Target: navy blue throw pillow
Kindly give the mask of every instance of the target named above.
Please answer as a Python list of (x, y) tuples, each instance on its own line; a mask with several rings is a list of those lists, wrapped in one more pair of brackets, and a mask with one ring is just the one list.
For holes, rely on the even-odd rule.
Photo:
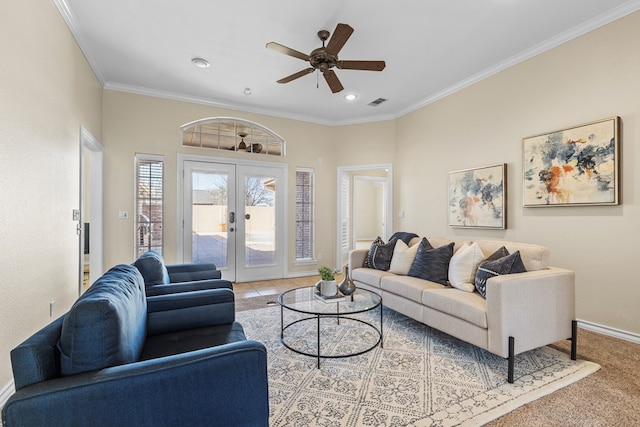
[(372, 263), (374, 254), (377, 247), (377, 246), (385, 244), (384, 243), (384, 241), (378, 236), (372, 243), (366, 258), (365, 259), (364, 263), (364, 267), (369, 268), (373, 268)]
[(516, 251), (514, 253), (495, 260), (484, 260), (479, 266), (476, 274), (475, 283), (476, 288), (481, 296), (486, 298), (486, 283), (489, 278), (502, 275), (526, 272), (527, 271), (521, 259), (520, 252)]
[(373, 251), (373, 255), (371, 261), (371, 268), (372, 268), (384, 271), (388, 271), (390, 267), (392, 257), (396, 242), (397, 239), (391, 239), (388, 243), (384, 244), (380, 244), (375, 247)]
[(434, 249), (427, 239), (423, 238), (418, 247), (416, 255), (408, 273), (408, 275), (444, 285), (448, 284), (448, 270), (450, 261), (453, 254), (454, 242), (448, 244)]

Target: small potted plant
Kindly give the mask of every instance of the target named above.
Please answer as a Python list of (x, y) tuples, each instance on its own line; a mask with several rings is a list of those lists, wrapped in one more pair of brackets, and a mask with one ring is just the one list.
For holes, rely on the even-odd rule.
[(323, 266), (318, 269), (319, 274), (320, 272), (321, 279), (316, 286), (319, 293), (324, 296), (332, 296), (336, 295), (338, 290), (337, 285), (335, 279), (335, 274), (333, 270), (326, 266)]

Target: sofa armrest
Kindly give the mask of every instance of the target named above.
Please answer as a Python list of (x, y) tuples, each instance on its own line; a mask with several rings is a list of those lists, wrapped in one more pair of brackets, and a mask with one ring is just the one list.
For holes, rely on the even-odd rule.
[(221, 279), (221, 273), (214, 263), (191, 263), (187, 264), (181, 264), (165, 265), (171, 283), (176, 283), (200, 280), (215, 279)]
[(98, 370), (42, 382), (25, 387), (14, 394), (7, 402), (2, 411), (2, 423), (7, 426), (37, 426), (132, 425), (205, 425), (246, 426), (268, 426), (267, 352), (263, 344), (255, 341), (241, 341), (210, 348)]
[(145, 292), (147, 296), (153, 296), (177, 293), (203, 290), (224, 288), (229, 289), (233, 289), (233, 285), (230, 281), (222, 279), (210, 279), (206, 280), (202, 280), (174, 283), (150, 285), (145, 287)]
[(575, 318), (575, 275), (573, 271), (552, 267), (548, 269), (494, 277), (487, 280), (487, 293), (488, 351), (503, 357), (508, 357), (508, 337), (514, 337), (516, 354), (566, 339), (571, 337), (571, 323)]
[(368, 253), (368, 249), (358, 249), (349, 251), (349, 267), (352, 272), (354, 269), (364, 267), (364, 262), (366, 258)]
[(235, 298), (232, 290), (224, 288), (171, 294), (147, 297), (147, 335), (154, 335), (176, 331), (232, 323), (235, 319)]

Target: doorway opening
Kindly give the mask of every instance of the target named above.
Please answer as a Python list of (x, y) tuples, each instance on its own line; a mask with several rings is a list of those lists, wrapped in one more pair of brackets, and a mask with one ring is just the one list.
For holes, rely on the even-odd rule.
[(79, 238), (79, 294), (83, 293), (93, 282), (103, 274), (103, 146), (94, 136), (83, 127), (80, 128), (80, 184), (79, 211), (75, 218), (78, 222), (77, 227)]
[(348, 166), (338, 168), (338, 230), (336, 254), (336, 267), (340, 268), (347, 264), (349, 251), (361, 247), (369, 247), (370, 243), (378, 236), (386, 240), (393, 232), (392, 183), (392, 164), (380, 164), (378, 165)]

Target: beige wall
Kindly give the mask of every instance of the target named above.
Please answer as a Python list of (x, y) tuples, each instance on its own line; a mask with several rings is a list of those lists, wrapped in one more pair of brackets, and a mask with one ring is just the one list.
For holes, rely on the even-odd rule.
[[(577, 315), (579, 319), (640, 335), (640, 264), (636, 260), (640, 230), (640, 189), (638, 185), (640, 112), (640, 56), (637, 49), (640, 36), (640, 13), (635, 13), (436, 102), (397, 120), (396, 211), (405, 210), (406, 218), (396, 222), (396, 229), (417, 232), (423, 235), (442, 235), (476, 239), (504, 239), (542, 244), (551, 248), (551, 264), (576, 271)], [(616, 115), (622, 119), (621, 148), (621, 206), (522, 208), (522, 137)], [(481, 231), (448, 228), (446, 207), (448, 171), (498, 164), (508, 163), (508, 226), (507, 230)]]
[(79, 208), (79, 189), (80, 125), (101, 140), (101, 88), (53, 3), (33, 0), (3, 0), (0, 16), (0, 51), (2, 55), (0, 71), (0, 215), (1, 244), (0, 257), (0, 392), (12, 379), (9, 351), (35, 331), (53, 319), (49, 317), (49, 301), (56, 301), (56, 317), (68, 310), (78, 294), (79, 278), (79, 240), (76, 234), (76, 222), (72, 221), (72, 210)]
[[(309, 270), (310, 267), (297, 267), (293, 265), (295, 241), (295, 202), (295, 167), (314, 167), (316, 174), (316, 194), (318, 206), (322, 206), (317, 215), (317, 229), (319, 233), (317, 252), (327, 255), (334, 253), (336, 166), (334, 128), (315, 124), (201, 105), (106, 90), (104, 94), (104, 141), (107, 148), (105, 157), (105, 219), (105, 266), (133, 261), (133, 214), (126, 221), (117, 219), (118, 211), (125, 210), (134, 213), (133, 176), (133, 161), (135, 153), (157, 154), (165, 156), (165, 249), (164, 256), (168, 262), (175, 262), (177, 258), (177, 237), (176, 233), (177, 215), (177, 155), (182, 154), (279, 162), (286, 162), (288, 166), (288, 193), (290, 202), (286, 208), (289, 221), (287, 228), (288, 245), (290, 249), (287, 269), (292, 273)], [(266, 127), (283, 137), (286, 144), (286, 158), (230, 152), (182, 147), (179, 132), (180, 125), (199, 119), (218, 116), (233, 117), (254, 122)]]

